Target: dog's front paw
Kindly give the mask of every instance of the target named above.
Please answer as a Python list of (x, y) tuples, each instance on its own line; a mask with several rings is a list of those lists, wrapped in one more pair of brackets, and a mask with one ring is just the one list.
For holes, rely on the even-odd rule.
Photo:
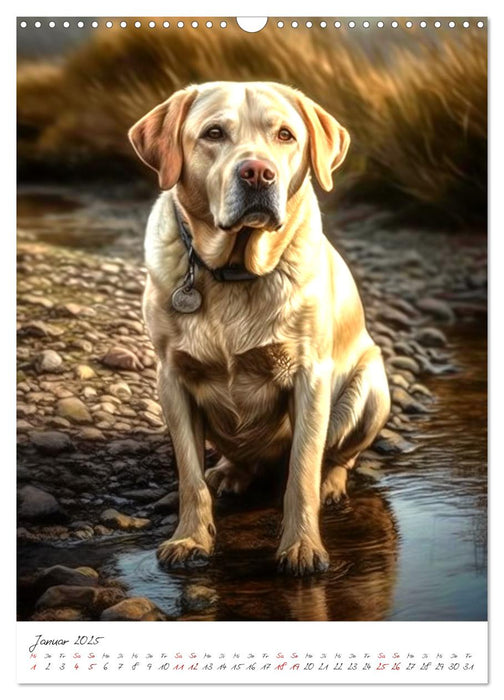
[(301, 538), (287, 547), (280, 547), (277, 553), (278, 568), (278, 572), (299, 576), (309, 575), (314, 573), (327, 571), (329, 567), (329, 556), (322, 544), (315, 545), (311, 540)]
[(157, 548), (157, 556), (160, 566), (167, 568), (183, 567), (192, 565), (196, 566), (206, 564), (211, 554), (212, 547), (207, 544), (203, 544), (192, 537), (186, 537), (177, 539), (173, 538), (165, 541)]

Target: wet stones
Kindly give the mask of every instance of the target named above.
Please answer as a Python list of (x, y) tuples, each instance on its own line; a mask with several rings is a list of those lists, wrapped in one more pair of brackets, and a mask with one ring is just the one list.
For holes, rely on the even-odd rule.
[(393, 403), (399, 406), (405, 414), (423, 414), (428, 413), (428, 409), (421, 403), (412, 397), (401, 387), (394, 387), (391, 392), (391, 396)]
[(101, 613), (100, 620), (105, 621), (163, 621), (168, 619), (166, 615), (152, 601), (145, 597), (132, 597), (121, 601), (106, 609)]
[(373, 443), (372, 448), (377, 452), (384, 455), (405, 454), (413, 452), (417, 447), (411, 442), (407, 440), (398, 433), (385, 427), (381, 432), (377, 440)]
[(100, 519), (103, 524), (123, 530), (135, 530), (144, 529), (150, 526), (151, 522), (148, 518), (139, 518), (123, 514), (114, 509), (110, 508), (102, 512)]
[(399, 355), (391, 357), (388, 361), (388, 365), (394, 368), (403, 370), (407, 370), (417, 375), (420, 371), (420, 367), (417, 361), (413, 357)]

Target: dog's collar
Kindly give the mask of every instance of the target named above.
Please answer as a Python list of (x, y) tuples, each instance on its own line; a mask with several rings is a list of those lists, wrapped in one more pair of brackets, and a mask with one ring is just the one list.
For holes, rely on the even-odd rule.
[(201, 258), (197, 253), (194, 248), (191, 234), (187, 226), (182, 217), (180, 210), (174, 202), (174, 210), (178, 228), (179, 234), (184, 244), (188, 254), (190, 268), (196, 265), (209, 271), (215, 280), (221, 282), (228, 282), (251, 281), (257, 279), (259, 275), (249, 272), (243, 265), (230, 265), (217, 268), (210, 268)]

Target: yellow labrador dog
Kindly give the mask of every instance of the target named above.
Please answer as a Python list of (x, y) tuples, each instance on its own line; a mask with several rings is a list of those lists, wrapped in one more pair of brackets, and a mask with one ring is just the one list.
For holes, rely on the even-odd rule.
[[(348, 267), (323, 234), (319, 208), (309, 175), (313, 173), (324, 190), (332, 189), (332, 172), (343, 162), (350, 142), (347, 131), (317, 104), (293, 88), (270, 82), (213, 82), (181, 89), (133, 125), (128, 135), (139, 157), (158, 173), (161, 193), (148, 220), (145, 248), (148, 277), (143, 306), (145, 320), (159, 359), (158, 376), (159, 395), (174, 448), (179, 474), (180, 518), (174, 535), (157, 549), (161, 565), (177, 566), (211, 554), (216, 534), (209, 487), (216, 492), (242, 492), (261, 471), (290, 456), (281, 537), (277, 555), (280, 570), (298, 575), (327, 570), (329, 562), (319, 531), (319, 504), (344, 498), (348, 471), (361, 451), (370, 445), (386, 421), (390, 407), (389, 391), (380, 350), (367, 333), (363, 309), (356, 286)], [(209, 440), (223, 456), (217, 466), (205, 472), (204, 457), (205, 440)]]

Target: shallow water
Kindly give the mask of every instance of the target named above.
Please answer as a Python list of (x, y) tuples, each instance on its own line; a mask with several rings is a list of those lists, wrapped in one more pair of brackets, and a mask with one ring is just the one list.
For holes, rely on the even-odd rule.
[[(412, 432), (406, 436), (417, 446), (413, 453), (384, 459), (380, 469), (357, 469), (349, 483), (349, 500), (340, 508), (326, 509), (322, 516), (322, 536), (332, 560), (328, 573), (304, 580), (289, 579), (275, 573), (274, 554), (280, 526), (281, 493), (259, 493), (243, 499), (228, 498), (216, 504), (217, 548), (212, 561), (205, 567), (165, 572), (157, 564), (155, 549), (164, 536), (158, 532), (121, 536), (98, 544), (24, 546), (20, 552), (19, 565), (21, 573), (52, 564), (91, 565), (127, 584), (130, 595), (148, 596), (169, 615), (180, 619), (257, 620), (487, 620), (486, 582), (487, 553), (486, 504), (486, 329), (482, 324), (447, 329), (455, 366), (460, 369), (456, 374), (421, 378), (436, 397), (429, 414), (411, 422)], [(202, 612), (191, 611), (183, 601), (184, 592), (190, 584), (201, 584), (215, 591), (217, 602)], [(128, 250), (133, 257), (138, 250), (139, 241), (121, 244), (109, 231), (109, 246), (72, 238), (64, 244), (99, 249), (99, 253), (118, 254)], [(72, 220), (71, 212), (80, 210), (78, 204), (57, 202), (52, 217), (62, 217), (70, 231), (82, 215)], [(28, 210), (21, 211), (25, 223), (38, 215), (33, 197)], [(49, 226), (41, 226), (39, 240), (50, 240)], [(127, 242), (128, 233), (120, 232)]]

